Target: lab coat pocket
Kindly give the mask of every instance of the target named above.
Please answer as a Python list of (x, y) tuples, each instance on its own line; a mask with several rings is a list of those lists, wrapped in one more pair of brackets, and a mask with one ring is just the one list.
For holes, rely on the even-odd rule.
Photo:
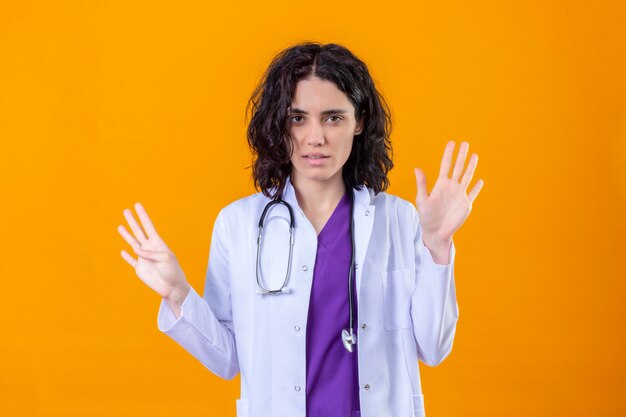
[(248, 400), (246, 399), (237, 399), (236, 402), (236, 413), (237, 417), (247, 417), (248, 415)]
[(414, 287), (414, 268), (404, 268), (391, 271), (383, 271), (382, 276), (384, 315), (384, 325), (386, 330), (395, 330), (413, 327), (410, 314), (411, 300)]
[(423, 394), (419, 394), (421, 395), (414, 395), (413, 397), (414, 411), (414, 416), (417, 417), (425, 417), (424, 401)]

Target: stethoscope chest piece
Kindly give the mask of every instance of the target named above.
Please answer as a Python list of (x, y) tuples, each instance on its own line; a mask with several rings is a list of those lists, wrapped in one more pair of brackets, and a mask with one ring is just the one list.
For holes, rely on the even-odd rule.
[(353, 347), (356, 343), (356, 335), (350, 331), (350, 333), (347, 329), (343, 329), (342, 332), (342, 340), (343, 344), (347, 351), (352, 352), (353, 352)]

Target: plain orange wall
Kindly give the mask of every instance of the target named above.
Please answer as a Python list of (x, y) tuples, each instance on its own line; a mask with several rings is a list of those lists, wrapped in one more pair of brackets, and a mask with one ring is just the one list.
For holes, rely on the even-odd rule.
[(480, 158), (475, 178), (486, 182), (465, 225), (454, 237), (457, 248), (455, 273), (460, 316), (452, 354), (437, 368), (420, 364), (427, 416), (614, 416), (626, 414), (624, 266), (626, 222), (626, 3), (570, 1), (312, 2), (4, 1), (0, 6), (0, 297), (0, 416), (234, 416), (240, 380), (221, 381), (156, 327), (160, 298), (141, 282), (119, 254), (127, 246), (115, 229), (124, 222), (122, 210), (142, 201), (196, 289), (203, 292), (212, 225), (219, 208), (252, 191), (245, 133), (245, 103), (273, 54), (298, 40), (344, 43), (366, 62), (393, 110), (395, 163), (389, 192), (413, 201), (415, 194), (414, 166), (422, 167), (432, 188), (446, 140), (467, 141)]

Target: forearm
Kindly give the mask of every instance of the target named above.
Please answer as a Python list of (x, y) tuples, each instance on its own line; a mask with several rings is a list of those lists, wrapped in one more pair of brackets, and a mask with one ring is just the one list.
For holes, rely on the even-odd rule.
[(238, 361), (232, 322), (230, 318), (221, 322), (215, 315), (206, 301), (191, 288), (184, 302), (182, 316), (175, 318), (172, 309), (168, 305), (164, 298), (162, 299), (157, 320), (159, 330), (165, 333), (189, 352), (210, 370), (222, 378), (231, 379), (239, 372)]
[(413, 296), (411, 310), (415, 336), (418, 343), (419, 355), (423, 362), (431, 366), (436, 366), (450, 353), (458, 319), (458, 306), (456, 300), (456, 294), (454, 276), (455, 247), (453, 242), (449, 254), (450, 259), (449, 264), (436, 264), (428, 247), (422, 247), (418, 274), (416, 282), (416, 288)]

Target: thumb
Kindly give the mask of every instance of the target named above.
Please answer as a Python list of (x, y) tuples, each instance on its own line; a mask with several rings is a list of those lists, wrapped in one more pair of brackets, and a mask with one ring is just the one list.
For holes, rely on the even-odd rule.
[(426, 189), (426, 179), (425, 175), (422, 170), (418, 168), (414, 168), (416, 178), (417, 190), (417, 200), (421, 202), (428, 197)]

